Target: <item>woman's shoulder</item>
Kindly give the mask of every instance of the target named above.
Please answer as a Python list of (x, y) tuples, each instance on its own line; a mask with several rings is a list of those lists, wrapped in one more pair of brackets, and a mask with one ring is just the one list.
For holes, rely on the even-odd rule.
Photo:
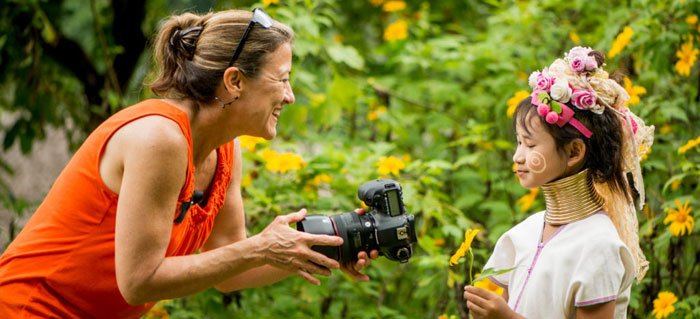
[(542, 211), (531, 215), (524, 220), (512, 227), (508, 230), (502, 235), (500, 240), (520, 241), (526, 238), (535, 237), (539, 236), (544, 222), (544, 211)]

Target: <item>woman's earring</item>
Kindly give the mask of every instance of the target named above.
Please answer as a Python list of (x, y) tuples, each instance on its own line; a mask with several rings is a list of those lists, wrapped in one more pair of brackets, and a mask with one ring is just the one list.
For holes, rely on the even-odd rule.
[(220, 103), (222, 108), (224, 108), (237, 100), (238, 100), (239, 97), (237, 96), (233, 99), (225, 103), (222, 101), (216, 96), (215, 95), (215, 99)]

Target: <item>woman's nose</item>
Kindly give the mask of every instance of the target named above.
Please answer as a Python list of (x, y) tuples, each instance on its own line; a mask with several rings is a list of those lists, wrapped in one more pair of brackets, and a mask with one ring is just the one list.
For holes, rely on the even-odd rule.
[(287, 104), (293, 104), (295, 101), (295, 96), (293, 90), (291, 86), (291, 83), (288, 82), (287, 87), (285, 91), (284, 103)]

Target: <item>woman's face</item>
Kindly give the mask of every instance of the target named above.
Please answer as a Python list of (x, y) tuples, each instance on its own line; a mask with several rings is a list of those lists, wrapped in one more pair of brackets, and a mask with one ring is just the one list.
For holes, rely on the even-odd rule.
[(517, 147), (512, 159), (516, 165), (516, 173), (522, 186), (528, 188), (534, 188), (562, 177), (567, 169), (567, 157), (564, 152), (557, 150), (554, 138), (549, 134), (541, 121), (534, 116), (527, 116), (524, 120), (529, 121), (528, 130), (526, 131), (522, 123), (518, 122), (516, 126), (516, 131)]
[(238, 104), (236, 111), (241, 131), (247, 135), (258, 136), (267, 139), (271, 139), (277, 135), (276, 127), (282, 110), (285, 105), (294, 103), (295, 99), (289, 80), (292, 63), (292, 53), (291, 44), (287, 43), (268, 54), (262, 67), (258, 72), (257, 77), (253, 79), (247, 79)]

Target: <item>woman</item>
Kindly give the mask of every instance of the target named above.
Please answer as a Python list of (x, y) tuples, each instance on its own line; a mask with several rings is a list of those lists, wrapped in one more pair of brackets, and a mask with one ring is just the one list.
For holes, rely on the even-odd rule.
[[(44, 201), (22, 231), (0, 259), (0, 318), (12, 318), (26, 316), (57, 317), (100, 317), (137, 318), (146, 312), (157, 300), (184, 296), (212, 287), (226, 291), (266, 285), (295, 273), (314, 285), (320, 281), (312, 275), (330, 275), (330, 269), (341, 267), (338, 262), (310, 249), (313, 245), (342, 245), (341, 237), (309, 234), (295, 231), (288, 225), (304, 219), (305, 210), (278, 217), (259, 234), (247, 239), (240, 187), (241, 173), (241, 152), (234, 138), (243, 134), (273, 139), (280, 113), (285, 106), (294, 102), (294, 95), (288, 79), (291, 69), (293, 32), (290, 28), (273, 20), (259, 8), (252, 13), (234, 10), (200, 15), (188, 13), (170, 17), (162, 25), (154, 45), (154, 55), (160, 73), (150, 88), (163, 98), (143, 101), (112, 116), (90, 135), (58, 178)], [(370, 260), (366, 253), (360, 253), (356, 264), (344, 270), (361, 281), (369, 278), (359, 272)]]

